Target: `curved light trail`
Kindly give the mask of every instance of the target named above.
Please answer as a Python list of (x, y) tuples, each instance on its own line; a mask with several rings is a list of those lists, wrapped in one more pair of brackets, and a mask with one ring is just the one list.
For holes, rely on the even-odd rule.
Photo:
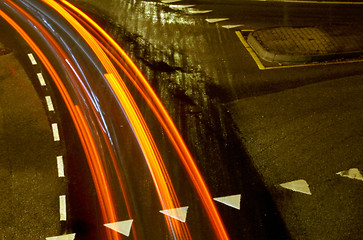
[(169, 138), (180, 157), (184, 166), (186, 169), (201, 199), (216, 232), (218, 239), (228, 239), (228, 236), (222, 221), (214, 204), (208, 189), (186, 145), (176, 127), (168, 113), (148, 82), (138, 68), (120, 46), (95, 22), (83, 12), (67, 1), (61, 0), (61, 2), (78, 14), (96, 30), (103, 37), (106, 44), (110, 44), (117, 52), (119, 54), (119, 58), (113, 57), (111, 53), (109, 54), (124, 71), (142, 95), (152, 110), (166, 132)]
[[(161, 156), (148, 128), (137, 106), (123, 80), (113, 64), (112, 60), (124, 71), (126, 75), (134, 84), (146, 101), (163, 127), (180, 158), (201, 200), (218, 239), (229, 239), (226, 230), (213, 202), (212, 198), (204, 181), (191, 155), (169, 115), (145, 78), (131, 60), (117, 43), (100, 27), (90, 18), (77, 8), (65, 0), (61, 0), (61, 4), (52, 0), (41, 0), (61, 15), (82, 37), (97, 57), (105, 71), (103, 77), (115, 95), (135, 135), (148, 166), (163, 209), (179, 208), (180, 204)], [(122, 179), (122, 175), (116, 166), (116, 156), (113, 152), (112, 141), (105, 131), (101, 131), (102, 141), (106, 146), (103, 148), (96, 145), (95, 136), (100, 134), (95, 132), (83, 108), (75, 104), (66, 87), (50, 62), (38, 46), (16, 22), (4, 12), (0, 10), (0, 14), (24, 39), (31, 47), (41, 60), (53, 79), (69, 111), (81, 141), (92, 175), (101, 207), (103, 218), (106, 223), (118, 221), (114, 206), (114, 202), (103, 164), (104, 155), (100, 149), (106, 150), (114, 165), (117, 177), (124, 196), (129, 216), (132, 217), (132, 210), (127, 199), (127, 194)], [(78, 99), (86, 99), (94, 118), (102, 130), (103, 122), (96, 107), (93, 102), (90, 90), (84, 85), (87, 80), (82, 78), (81, 71), (69, 61), (70, 57), (64, 52), (59, 44), (41, 24), (23, 9), (10, 0), (4, 0), (12, 10), (32, 23), (52, 47), (61, 60), (63, 58), (66, 74), (82, 87), (80, 94)], [(165, 216), (169, 230), (175, 239), (192, 239), (187, 224)], [(107, 239), (120, 239), (120, 235), (112, 231), (107, 231)], [(107, 51), (109, 45), (117, 51), (116, 56)], [(90, 33), (92, 29), (102, 36), (97, 38)], [(89, 32), (80, 22), (90, 25)], [(75, 13), (82, 17), (77, 19)], [(133, 228), (135, 240), (137, 235)], [(29, 0), (27, 4), (33, 4)]]

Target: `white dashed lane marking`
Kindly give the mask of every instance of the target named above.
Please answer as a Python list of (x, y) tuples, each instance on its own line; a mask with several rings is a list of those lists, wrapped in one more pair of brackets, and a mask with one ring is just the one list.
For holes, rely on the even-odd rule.
[(29, 53), (28, 56), (32, 64), (32, 65), (36, 65), (37, 63), (32, 53)]
[(58, 125), (57, 123), (53, 123), (52, 125), (53, 135), (54, 141), (60, 141), (60, 138), (58, 129)]
[(187, 211), (189, 207), (187, 206), (185, 207), (176, 208), (172, 209), (160, 210), (161, 213), (178, 220), (182, 222), (185, 222), (186, 220)]
[(65, 221), (67, 220), (66, 205), (66, 195), (60, 195), (59, 198), (59, 209), (60, 217), (60, 221)]
[(214, 198), (212, 199), (218, 202), (222, 203), (233, 208), (240, 210), (241, 194), (237, 194), (239, 195), (233, 195), (221, 197)]
[(209, 23), (215, 23), (223, 21), (226, 21), (230, 19), (228, 18), (212, 18), (208, 19), (204, 19)]
[(64, 167), (63, 156), (57, 156), (57, 163), (58, 173), (58, 177), (65, 177), (64, 171)]
[(54, 108), (51, 97), (49, 96), (45, 96), (46, 101), (48, 108), (49, 111), (54, 111)]
[(57, 236), (51, 237), (47, 237), (46, 240), (74, 240), (76, 235), (75, 233), (71, 233), (73, 234), (69, 234)]
[(111, 229), (124, 235), (128, 237), (130, 233), (131, 227), (133, 222), (132, 218), (131, 220), (128, 220), (112, 223), (105, 224), (103, 225)]
[(301, 179), (299, 180), (297, 180), (281, 184), (279, 185), (282, 187), (293, 191), (302, 193), (310, 195), (312, 195), (310, 191), (309, 185), (308, 184), (305, 180)]
[(337, 174), (343, 177), (351, 178), (352, 179), (359, 180), (363, 181), (363, 177), (361, 173), (358, 168), (351, 168), (351, 169), (343, 171), (336, 173)]
[(37, 73), (37, 76), (39, 80), (41, 86), (46, 86), (46, 83), (42, 74), (43, 73)]

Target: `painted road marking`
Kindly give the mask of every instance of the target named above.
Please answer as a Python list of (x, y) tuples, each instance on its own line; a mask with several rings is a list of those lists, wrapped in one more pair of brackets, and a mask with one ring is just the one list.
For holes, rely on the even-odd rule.
[(209, 19), (204, 19), (209, 23), (215, 23), (223, 21), (229, 20), (229, 18), (211, 18)]
[(76, 235), (77, 234), (73, 233), (71, 234), (63, 235), (51, 237), (47, 237), (46, 240), (74, 240)]
[(162, 0), (161, 2), (166, 4), (178, 2), (183, 1), (181, 0)]
[(37, 73), (37, 76), (39, 80), (41, 86), (46, 86), (46, 83), (42, 74), (43, 73)]
[(54, 141), (60, 141), (60, 138), (58, 129), (58, 125), (57, 123), (53, 123), (52, 125), (53, 135)]
[(257, 65), (260, 70), (264, 70), (265, 68), (265, 67), (259, 59), (258, 57), (253, 50), (249, 45), (245, 39), (240, 31), (237, 31), (235, 32), (242, 43), (243, 45), (250, 54), (253, 59)]
[(226, 205), (237, 209), (240, 210), (241, 194), (237, 194), (239, 195), (233, 195), (221, 197), (213, 198), (214, 201), (220, 202)]
[(49, 96), (45, 96), (46, 102), (47, 102), (48, 110), (50, 111), (54, 111), (54, 108), (51, 97)]
[(351, 169), (343, 171), (336, 173), (337, 174), (343, 177), (351, 178), (352, 179), (359, 180), (363, 181), (363, 177), (361, 173), (358, 168), (351, 168)]
[(197, 5), (169, 5), (170, 8), (175, 9), (181, 9), (194, 7)]
[(37, 63), (32, 53), (28, 53), (28, 56), (32, 64), (32, 65), (36, 65)]
[(262, 62), (254, 51), (249, 45), (246, 40), (243, 36), (241, 32), (251, 32), (255, 30), (241, 30), (239, 31), (235, 31), (236, 34), (243, 45), (249, 53), (250, 55), (253, 59), (260, 70), (265, 70), (284, 69), (289, 68), (306, 67), (321, 66), (334, 65), (348, 63), (359, 63), (363, 62), (363, 60), (356, 59), (354, 60), (346, 60), (338, 62), (334, 62), (314, 63), (306, 64), (288, 65), (269, 67), (265, 67)]
[(64, 168), (63, 156), (57, 156), (57, 165), (58, 173), (58, 177), (65, 177)]
[(103, 225), (122, 234), (128, 237), (130, 233), (131, 228), (133, 220), (131, 219), (132, 220), (128, 220), (112, 223), (105, 224)]
[(66, 205), (66, 195), (60, 195), (59, 198), (59, 209), (60, 217), (60, 221), (65, 221), (67, 220)]
[(305, 180), (301, 179), (299, 180), (297, 180), (281, 184), (280, 185), (281, 187), (294, 191), (310, 195), (312, 195), (308, 184)]
[(189, 10), (188, 13), (191, 14), (204, 14), (212, 12), (214, 10)]
[(243, 24), (237, 24), (235, 25), (223, 25), (222, 27), (227, 29), (231, 29), (244, 26)]
[(176, 208), (172, 209), (160, 210), (160, 212), (168, 216), (178, 220), (182, 222), (184, 222), (186, 221), (186, 217), (188, 208), (188, 206), (184, 207)]

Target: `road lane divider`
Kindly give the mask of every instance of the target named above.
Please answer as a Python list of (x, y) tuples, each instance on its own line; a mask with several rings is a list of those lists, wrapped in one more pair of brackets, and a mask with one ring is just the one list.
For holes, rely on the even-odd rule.
[(28, 53), (28, 56), (32, 64), (33, 65), (37, 65), (37, 62), (32, 53)]
[(58, 177), (65, 177), (64, 167), (63, 156), (57, 156), (57, 165), (58, 173)]
[(52, 123), (52, 125), (53, 137), (54, 141), (60, 141), (60, 137), (59, 133), (58, 124), (56, 123)]
[(66, 199), (66, 195), (60, 195), (59, 198), (59, 209), (60, 217), (60, 221), (65, 221), (67, 220), (67, 216)]
[(54, 108), (52, 100), (50, 96), (45, 96), (46, 101), (48, 109), (50, 112), (54, 111)]
[(46, 86), (46, 82), (45, 81), (42, 73), (37, 73), (37, 76), (41, 86)]

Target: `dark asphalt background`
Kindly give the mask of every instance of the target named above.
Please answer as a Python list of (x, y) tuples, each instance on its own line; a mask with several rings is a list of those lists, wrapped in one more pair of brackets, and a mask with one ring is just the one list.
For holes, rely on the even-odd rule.
[[(233, 239), (269, 239), (305, 239), (359, 239), (362, 234), (360, 219), (362, 210), (362, 182), (338, 176), (336, 172), (355, 167), (362, 169), (362, 93), (362, 68), (360, 63), (260, 71), (232, 30), (223, 29), (221, 24), (208, 24), (204, 19), (208, 17), (223, 17), (234, 16), (230, 23), (245, 23), (244, 29), (321, 21), (326, 23), (345, 22), (362, 23), (361, 8), (341, 6), (323, 8), (307, 5), (301, 8), (293, 4), (271, 3), (252, 3), (216, 5), (207, 3), (200, 5), (201, 9), (214, 9), (213, 14), (189, 16), (182, 11), (175, 11), (157, 2), (109, 1), (102, 2), (94, 0), (81, 5), (98, 16), (100, 20), (128, 52), (150, 81), (166, 105), (189, 145), (213, 194), (218, 196), (242, 193), (241, 211), (233, 211), (218, 205)], [(2, 124), (2, 142), (1, 153), (2, 195), (1, 208), (2, 225), (6, 231), (1, 231), (0, 236), (15, 239), (35, 239), (39, 236), (52, 236), (63, 232), (59, 222), (58, 195), (66, 189), (57, 177), (55, 156), (60, 147), (53, 145), (49, 122), (40, 91), (33, 90), (26, 75), (16, 76), (22, 69), (10, 55), (13, 61), (0, 61), (6, 64), (0, 78), (4, 90), (1, 98)], [(278, 184), (301, 178), (307, 180), (312, 192), (311, 196), (282, 189)], [(82, 217), (71, 216), (74, 230), (85, 231), (93, 226), (81, 210), (72, 213)], [(20, 82), (15, 87), (26, 85), (30, 92), (27, 96), (32, 107), (20, 103), (14, 95), (26, 94), (25, 87), (13, 93), (15, 79)], [(39, 118), (41, 125), (24, 117)], [(8, 103), (9, 98), (17, 108), (21, 104), (22, 112)], [(35, 78), (28, 65), (23, 64), (29, 74)], [(10, 65), (15, 67), (16, 72), (8, 71)], [(17, 157), (9, 161), (10, 152)], [(31, 163), (33, 167), (25, 167), (24, 162)], [(72, 200), (74, 209), (80, 203)], [(40, 206), (33, 204), (39, 201), (45, 201)], [(30, 145), (27, 136), (34, 138)], [(75, 186), (71, 191), (80, 194)], [(18, 132), (16, 141), (12, 133)], [(34, 211), (28, 213), (29, 205)], [(183, 179), (175, 182), (182, 185)], [(19, 179), (16, 173), (23, 173)], [(87, 195), (95, 195), (91, 190)], [(22, 188), (29, 183), (29, 188)], [(18, 234), (14, 229), (21, 229)]]

